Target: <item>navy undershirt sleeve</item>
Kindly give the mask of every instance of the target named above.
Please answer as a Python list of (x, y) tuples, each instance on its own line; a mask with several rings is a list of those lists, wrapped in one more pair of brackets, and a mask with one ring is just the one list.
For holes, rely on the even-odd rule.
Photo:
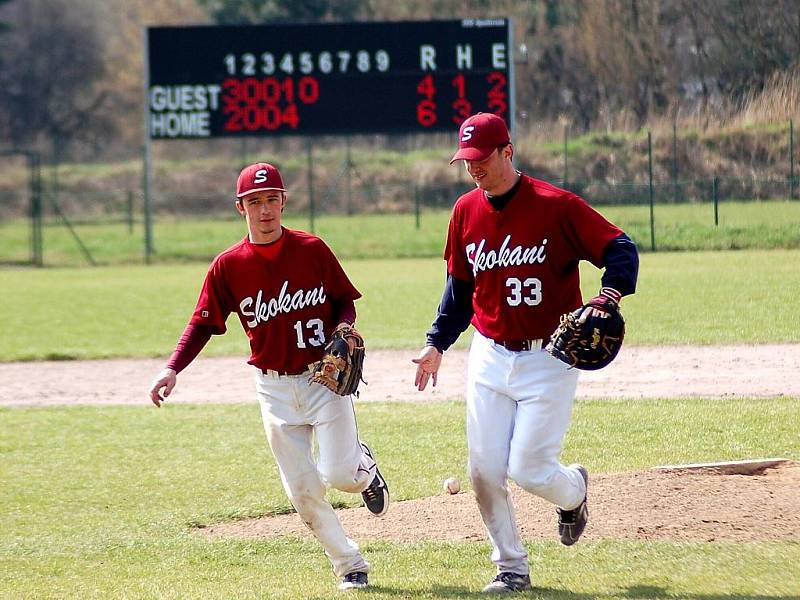
[(603, 253), (603, 260), (605, 271), (601, 278), (601, 286), (614, 288), (624, 296), (635, 293), (638, 276), (639, 258), (635, 243), (626, 235), (622, 234), (608, 243)]
[(474, 282), (461, 280), (448, 274), (446, 283), (441, 302), (437, 310), (437, 316), (427, 334), (427, 344), (435, 347), (441, 352), (446, 351), (468, 327), (473, 316), (472, 299), (474, 288)]
[(354, 302), (352, 298), (346, 297), (341, 299), (332, 301), (332, 310), (333, 322), (337, 325), (342, 322), (346, 322), (352, 325), (355, 323), (356, 317), (356, 312)]

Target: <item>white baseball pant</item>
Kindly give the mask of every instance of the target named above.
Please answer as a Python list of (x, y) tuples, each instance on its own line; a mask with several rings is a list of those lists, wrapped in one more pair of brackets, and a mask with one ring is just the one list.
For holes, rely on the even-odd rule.
[[(309, 383), (309, 373), (293, 376), (280, 376), (256, 371), (256, 388), (266, 435), (279, 469), (283, 485), (289, 499), (301, 518), (321, 543), (337, 578), (354, 571), (369, 572), (369, 568), (356, 543), (347, 537), (336, 514), (326, 498), (326, 485), (351, 493), (361, 493), (375, 477), (376, 463), (363, 452), (359, 441), (355, 413), (351, 397), (341, 397), (321, 385)], [(318, 445), (318, 462), (314, 458), (314, 435)]]
[(586, 491), (584, 480), (578, 471), (561, 465), (558, 459), (571, 417), (579, 373), (540, 348), (523, 352), (509, 351), (476, 331), (471, 345), (467, 370), (467, 430), (470, 476), (481, 514), (493, 546), (491, 558), (498, 570), (529, 574), (528, 556), (521, 541), (507, 484), (509, 478), (524, 489), (566, 509), (576, 508), (584, 498)]

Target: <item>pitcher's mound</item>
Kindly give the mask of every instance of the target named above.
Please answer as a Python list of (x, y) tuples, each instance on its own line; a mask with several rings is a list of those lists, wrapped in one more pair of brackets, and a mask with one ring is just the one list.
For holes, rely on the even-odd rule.
[[(685, 541), (732, 541), (739, 542), (800, 540), (800, 464), (791, 462), (745, 475), (713, 471), (676, 470), (597, 474), (590, 473), (589, 502), (590, 519), (583, 539), (665, 539)], [(376, 519), (364, 507), (336, 511), (348, 536), (356, 540), (381, 540), (401, 542), (414, 542), (422, 540), (487, 540), (486, 534), (472, 492), (468, 490), (455, 495), (443, 494), (421, 499), (392, 503), (386, 516)], [(214, 525), (202, 529), (201, 533), (210, 538), (230, 537), (271, 538), (282, 536), (312, 537), (298, 516), (294, 513)], [(529, 540), (557, 540), (557, 518), (554, 506), (512, 485), (512, 494), (522, 537)]]

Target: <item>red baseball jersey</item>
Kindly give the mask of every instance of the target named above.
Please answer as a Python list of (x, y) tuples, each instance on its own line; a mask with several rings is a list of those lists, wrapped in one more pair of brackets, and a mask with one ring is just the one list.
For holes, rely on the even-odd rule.
[(321, 358), (330, 333), (337, 324), (333, 322), (332, 302), (357, 299), (362, 296), (350, 281), (333, 253), (321, 239), (308, 233), (283, 228), (283, 236), (273, 245), (264, 246), (253, 244), (246, 238), (217, 256), (208, 270), (191, 322), (208, 327), (217, 335), (226, 332), (226, 318), (235, 311), (250, 342), (251, 356), (248, 362), (261, 369), (298, 372)]
[(624, 233), (575, 194), (522, 174), (522, 181), (514, 196), (502, 210), (496, 211), (479, 188), (471, 191), (458, 198), (452, 213), (444, 255), (450, 274), (459, 279), (474, 282), (472, 325), (484, 336), (500, 341), (548, 338), (557, 327), (561, 315), (582, 305), (578, 266), (580, 260), (587, 260), (602, 268), (602, 254), (608, 242)]

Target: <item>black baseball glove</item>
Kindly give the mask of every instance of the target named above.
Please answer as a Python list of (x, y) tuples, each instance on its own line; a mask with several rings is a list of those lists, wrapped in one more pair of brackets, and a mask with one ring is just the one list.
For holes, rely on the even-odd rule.
[(621, 347), (625, 333), (625, 324), (617, 303), (612, 299), (601, 295), (594, 298), (580, 308), (561, 317), (560, 324), (553, 334), (545, 350), (555, 357), (572, 367), (584, 370), (595, 370), (605, 367), (616, 357)]
[(363, 366), (365, 352), (364, 341), (361, 335), (352, 326), (341, 326), (335, 329), (328, 344), (325, 348), (325, 353), (320, 361), (316, 363), (310, 376), (310, 381), (323, 385), (339, 395), (345, 396), (357, 393), (357, 388), (362, 380)]

